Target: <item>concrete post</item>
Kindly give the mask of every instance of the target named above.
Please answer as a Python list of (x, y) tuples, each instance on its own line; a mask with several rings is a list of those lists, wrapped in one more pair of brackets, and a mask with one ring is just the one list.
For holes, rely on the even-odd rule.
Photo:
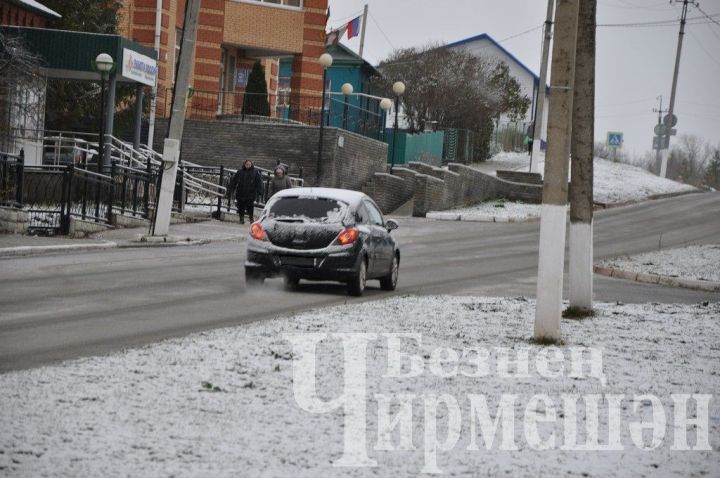
[(111, 141), (110, 137), (113, 136), (114, 130), (115, 101), (116, 97), (117, 76), (114, 70), (110, 75), (108, 85), (105, 110), (106, 118), (104, 132), (105, 138), (102, 138), (104, 146), (103, 149), (103, 170), (106, 174), (110, 171), (111, 157)]
[(550, 42), (552, 38), (552, 28), (555, 0), (548, 0), (547, 13), (544, 30), (544, 36), (541, 67), (538, 85), (537, 101), (535, 111), (533, 142), (530, 163), (530, 172), (536, 173), (539, 172), (539, 156), (541, 151), (542, 133), (544, 124), (544, 116), (547, 90), (546, 86), (547, 80), (547, 73), (549, 58)]
[(594, 126), (595, 72), (595, 58), (596, 0), (582, 0), (579, 9), (573, 105), (571, 153), (571, 180), (569, 188), (570, 209), (569, 260), (569, 294), (570, 306), (592, 311), (593, 281), (593, 160)]
[(535, 339), (560, 340), (560, 327), (565, 247), (569, 158), (572, 127), (573, 84), (579, 0), (558, 0), (555, 18), (555, 36), (552, 59), (552, 92), (549, 103), (548, 142), (546, 156), (540, 234), (539, 257), (534, 334)]
[(168, 127), (168, 136), (164, 143), (163, 158), (163, 170), (161, 187), (153, 224), (152, 234), (156, 236), (168, 235), (178, 164), (180, 158), (180, 147), (184, 124), (187, 97), (192, 70), (193, 57), (195, 49), (197, 27), (200, 8), (200, 0), (187, 0), (182, 41), (173, 96), (172, 110)]
[(134, 126), (133, 147), (135, 150), (139, 150), (141, 139), (142, 126), (143, 108), (144, 89), (144, 85), (138, 83), (136, 86), (136, 100), (135, 111)]

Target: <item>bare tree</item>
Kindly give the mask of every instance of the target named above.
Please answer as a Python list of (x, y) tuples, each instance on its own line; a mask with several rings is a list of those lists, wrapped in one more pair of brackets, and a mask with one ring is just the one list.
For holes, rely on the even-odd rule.
[(468, 52), (448, 49), (440, 44), (431, 44), (424, 47), (395, 50), (379, 67), (383, 74), (383, 78), (375, 78), (374, 85), (381, 94), (390, 96), (392, 83), (400, 79), (407, 85), (403, 101), (410, 131), (422, 131), (429, 122), (436, 122), (440, 127), (468, 129), (477, 132), (485, 131), (489, 125), (492, 132), (492, 120), (503, 113), (516, 120), (522, 120), (531, 100), (522, 94), (518, 81), (510, 75), (508, 67), (504, 64), (481, 58)]
[(702, 139), (693, 135), (681, 135), (676, 145), (674, 145), (669, 154), (667, 170), (667, 178), (677, 180), (690, 184), (699, 185), (703, 184), (708, 162), (712, 159), (713, 152), (712, 148)]
[(16, 152), (22, 139), (36, 139), (42, 129), (44, 117), (45, 91), (46, 81), (39, 73), (41, 58), (26, 47), (22, 38), (18, 36), (9, 36), (0, 32), (0, 150), (12, 152)]

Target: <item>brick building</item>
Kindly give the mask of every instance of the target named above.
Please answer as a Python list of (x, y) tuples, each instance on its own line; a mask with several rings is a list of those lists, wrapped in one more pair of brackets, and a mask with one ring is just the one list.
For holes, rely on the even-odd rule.
[(46, 26), (47, 18), (60, 17), (58, 13), (46, 7), (39, 2), (34, 0), (0, 0), (0, 25), (42, 28)]
[[(322, 82), (322, 69), (316, 60), (324, 51), (324, 35), (327, 16), (328, 0), (202, 0), (192, 80), (193, 95), (189, 107), (193, 117), (213, 117), (218, 114), (238, 114), (242, 104), (242, 96), (250, 69), (257, 59), (264, 63), (271, 104), (278, 101), (277, 93), (279, 88), (297, 104), (304, 103), (310, 106), (321, 96)], [(155, 46), (157, 4), (161, 5), (158, 96), (157, 115), (167, 116), (174, 79), (174, 67), (178, 58), (184, 15), (185, 0), (124, 0), (120, 29), (121, 34), (149, 47)], [(281, 79), (279, 75), (279, 59), (292, 59), (292, 75)]]

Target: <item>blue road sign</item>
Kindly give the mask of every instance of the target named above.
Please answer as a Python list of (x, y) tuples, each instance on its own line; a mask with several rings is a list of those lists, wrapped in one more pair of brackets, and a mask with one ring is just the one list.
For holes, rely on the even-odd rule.
[(623, 141), (623, 132), (607, 132), (607, 146), (617, 148), (622, 147)]

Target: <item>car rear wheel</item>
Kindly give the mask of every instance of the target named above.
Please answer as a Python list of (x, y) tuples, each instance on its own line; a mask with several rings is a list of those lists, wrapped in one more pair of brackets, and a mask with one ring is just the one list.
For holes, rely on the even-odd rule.
[(392, 262), (391, 268), (388, 274), (380, 279), (380, 285), (382, 290), (391, 291), (396, 289), (399, 273), (399, 261), (397, 255), (395, 255)]
[(366, 261), (362, 259), (357, 274), (348, 283), (348, 294), (352, 296), (362, 296), (365, 289), (367, 278), (367, 270)]
[(262, 274), (252, 271), (246, 269), (245, 274), (246, 287), (252, 287), (262, 285), (264, 282), (265, 278)]

